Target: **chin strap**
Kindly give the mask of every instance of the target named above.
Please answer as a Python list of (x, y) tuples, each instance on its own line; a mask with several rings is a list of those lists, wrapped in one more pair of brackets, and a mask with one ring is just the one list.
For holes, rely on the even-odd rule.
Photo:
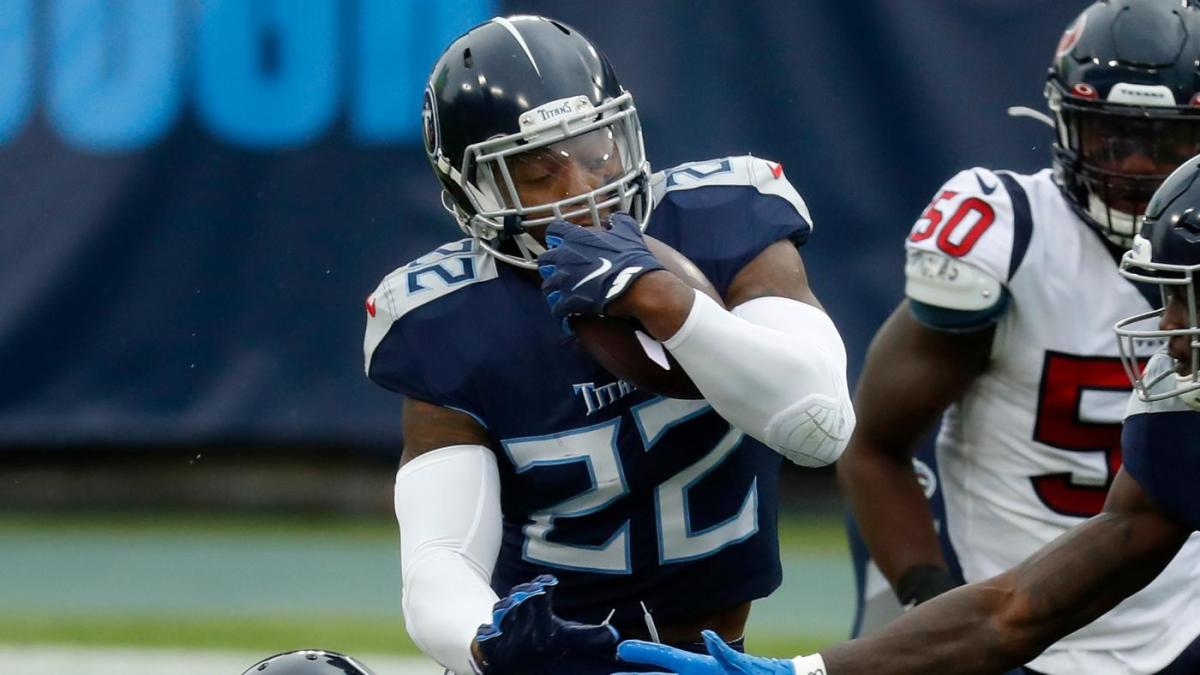
[(1140, 229), (1142, 217), (1109, 207), (1101, 198), (1089, 189), (1087, 192), (1088, 202), (1087, 212), (1094, 221), (1102, 225), (1100, 229), (1102, 235), (1120, 249), (1127, 249), (1130, 245), (1132, 239)]
[[(1200, 389), (1189, 391), (1180, 395), (1180, 398), (1189, 409), (1200, 411)], [(1185, 382), (1191, 383), (1191, 375), (1185, 376), (1175, 375), (1178, 381), (1176, 386), (1185, 386)]]

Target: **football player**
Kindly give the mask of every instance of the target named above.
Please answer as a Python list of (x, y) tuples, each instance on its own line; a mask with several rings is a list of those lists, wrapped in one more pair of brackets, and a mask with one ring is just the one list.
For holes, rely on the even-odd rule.
[[(1100, 509), (1121, 463), (1120, 424), (1126, 381), (1110, 331), (1119, 317), (1150, 310), (1155, 301), (1117, 273), (1117, 264), (1155, 187), (1177, 166), (1200, 151), (1200, 86), (1195, 65), (1200, 56), (1200, 5), (1170, 0), (1106, 0), (1089, 6), (1062, 35), (1045, 91), (1056, 129), (1052, 168), (1030, 175), (976, 168), (961, 172), (941, 187), (906, 239), (906, 298), (878, 332), (869, 350), (856, 399), (860, 423), (838, 468), (839, 478), (875, 562), (902, 604), (915, 605), (961, 582), (947, 564), (922, 486), (910, 463), (914, 448), (940, 417), (937, 461), (950, 545), (966, 581), (983, 580), (1009, 568)], [(1098, 621), (1045, 650), (1029, 667), (1043, 673), (1153, 673), (1166, 666), (1200, 634), (1200, 542), (1195, 543), (1153, 584)]]
[[(575, 29), (547, 18), (518, 16), (492, 19), (455, 40), (435, 64), (425, 93), (424, 140), (447, 209), (468, 237), (440, 247), (388, 275), (367, 301), (366, 372), (375, 383), (403, 395), (404, 448), (395, 486), (395, 507), (400, 529), (406, 627), (417, 646), (455, 673), (612, 673), (618, 633), (695, 647), (701, 628), (713, 628), (726, 640), (740, 639), (752, 600), (768, 595), (780, 582), (776, 517), (780, 455), (806, 466), (827, 465), (839, 456), (855, 423), (845, 379), (846, 356), (841, 338), (809, 289), (798, 248), (812, 231), (808, 209), (776, 163), (746, 156), (700, 161), (651, 174), (644, 152), (637, 111), (604, 55)], [(674, 357), (705, 397), (697, 401), (653, 396), (605, 372), (568, 333), (572, 316), (600, 314), (634, 319)], [(692, 260), (716, 288), (725, 305), (691, 289), (647, 252), (643, 229)]]
[[(1121, 274), (1134, 281), (1158, 285), (1165, 308), (1121, 319), (1117, 329), (1122, 358), (1136, 389), (1128, 404), (1122, 436), (1125, 457), (1100, 514), (1076, 526), (1014, 568), (992, 578), (955, 589), (912, 610), (876, 634), (791, 660), (764, 659), (736, 653), (710, 632), (705, 635), (712, 656), (701, 656), (642, 641), (621, 644), (621, 658), (655, 665), (683, 675), (819, 675), (926, 673), (988, 675), (1020, 666), (1067, 635), (1096, 620), (1165, 573), (1184, 551), (1191, 535), (1200, 530), (1200, 443), (1200, 215), (1200, 157), (1195, 157), (1172, 174), (1152, 197), (1141, 232), (1121, 261)], [(1192, 643), (1182, 656), (1160, 673), (1200, 673), (1200, 646)], [(1143, 369), (1141, 341), (1158, 350)], [(1171, 590), (1187, 594), (1196, 581), (1186, 581)], [(1170, 621), (1183, 624), (1194, 617), (1176, 614)], [(1147, 321), (1158, 320), (1157, 330), (1142, 326)]]

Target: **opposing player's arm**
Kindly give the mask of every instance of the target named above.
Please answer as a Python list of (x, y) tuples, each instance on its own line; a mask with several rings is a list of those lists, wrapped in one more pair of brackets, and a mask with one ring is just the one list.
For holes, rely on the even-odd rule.
[(1063, 637), (1094, 620), (1156, 578), (1187, 540), (1191, 529), (1165, 515), (1131, 476), (1122, 471), (1116, 478), (1103, 513), (1069, 531), (1013, 569), (991, 579), (952, 590), (905, 614), (878, 633), (788, 661), (734, 653), (712, 633), (704, 635), (711, 657), (698, 656), (666, 645), (635, 641), (621, 643), (618, 653), (623, 660), (656, 666), (679, 673), (707, 674), (754, 672), (803, 675), (827, 675), (937, 673), (943, 675), (999, 675), (1024, 664)]
[(878, 634), (829, 648), (821, 653), (830, 675), (866, 672), (881, 674), (923, 672), (954, 673), (1001, 673), (1027, 662), (1054, 642), (1099, 617), (1157, 577), (1188, 539), (1191, 530), (1164, 514), (1133, 478), (1123, 471), (1117, 474), (1103, 513), (1069, 531), (1013, 569), (994, 578), (953, 590), (905, 614)]
[(994, 334), (994, 325), (970, 332), (952, 333), (928, 327), (915, 320), (907, 300), (898, 306), (871, 342), (856, 394), (857, 427), (838, 467), (839, 481), (875, 561), (903, 603), (922, 602), (951, 586), (928, 502), (911, 464), (916, 444), (937, 422), (947, 406), (959, 398), (987, 367)]
[(716, 410), (731, 423), (803, 466), (823, 466), (838, 459), (855, 423), (846, 382), (846, 354), (840, 335), (809, 287), (800, 253), (790, 241), (781, 240), (767, 246), (737, 273), (724, 296), (729, 312), (707, 297), (693, 291), (668, 272), (653, 272), (642, 277), (616, 310), (639, 319), (655, 338), (662, 340)]
[(1032, 225), (1023, 191), (1014, 177), (978, 168), (960, 172), (938, 190), (925, 212), (917, 219), (906, 242), (906, 298), (873, 338), (855, 397), (860, 421), (839, 469), (839, 479), (872, 556), (904, 605), (922, 602), (954, 585), (939, 546), (929, 506), (910, 463), (917, 444), (951, 403), (961, 398), (989, 365), (996, 324), (1010, 305), (1006, 284), (1024, 256)]
[(409, 634), (424, 653), (455, 673), (471, 673), (472, 642), (480, 625), (491, 621), (493, 605), (499, 599), (490, 586), (490, 578), (499, 549), (502, 532), (498, 467), (485, 430), (470, 414), (406, 397), (403, 412), (405, 445), (395, 487), (395, 511), (401, 535), (401, 561), (404, 593), (403, 609)]

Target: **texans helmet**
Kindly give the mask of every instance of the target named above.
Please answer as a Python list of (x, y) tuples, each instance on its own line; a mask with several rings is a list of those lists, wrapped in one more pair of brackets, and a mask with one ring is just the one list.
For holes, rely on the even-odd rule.
[[(637, 113), (631, 94), (622, 88), (607, 58), (585, 37), (568, 25), (538, 16), (497, 17), (468, 31), (449, 46), (434, 65), (425, 94), (423, 134), (427, 155), (443, 188), (442, 202), (464, 231), (498, 259), (532, 269), (543, 248), (527, 231), (561, 218), (600, 226), (612, 211), (627, 211), (644, 227), (650, 211), (649, 174)], [(584, 161), (598, 163), (601, 177), (584, 190), (535, 203), (523, 203), (513, 176), (515, 166), (536, 159)]]
[(1045, 91), (1055, 121), (1056, 141), (1053, 149), (1055, 180), (1078, 214), (1116, 244), (1126, 247), (1137, 231), (1140, 218), (1153, 192), (1172, 170), (1200, 151), (1200, 7), (1197, 0), (1101, 0), (1084, 11), (1066, 30), (1058, 46)]
[(287, 652), (274, 655), (255, 664), (245, 671), (242, 675), (375, 675), (371, 670), (351, 657), (337, 652), (313, 649)]
[[(1123, 362), (1140, 397), (1148, 402), (1179, 396), (1191, 407), (1200, 409), (1200, 324), (1197, 307), (1200, 279), (1200, 155), (1188, 161), (1171, 174), (1152, 197), (1139, 235), (1135, 237), (1133, 247), (1122, 259), (1121, 274), (1132, 281), (1157, 285), (1162, 292), (1164, 308), (1123, 319), (1116, 327)], [(1136, 341), (1163, 343), (1186, 338), (1190, 353), (1190, 363), (1181, 364), (1183, 368), (1166, 372), (1147, 382), (1137, 359)], [(1161, 321), (1172, 298), (1184, 306), (1187, 316), (1187, 326), (1162, 325)], [(1174, 387), (1156, 387), (1168, 377), (1174, 377)], [(1144, 322), (1154, 322), (1154, 328), (1138, 328)]]

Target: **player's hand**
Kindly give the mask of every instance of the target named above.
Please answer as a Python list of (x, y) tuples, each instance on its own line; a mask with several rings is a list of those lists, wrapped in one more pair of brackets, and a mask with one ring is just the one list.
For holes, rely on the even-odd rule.
[(538, 258), (538, 271), (543, 279), (542, 290), (556, 319), (563, 323), (571, 315), (601, 315), (610, 303), (623, 295), (642, 274), (665, 268), (647, 248), (638, 224), (628, 214), (618, 213), (611, 216), (611, 229), (586, 228), (563, 221), (556, 221), (547, 228), (545, 239), (548, 250)]
[(593, 653), (611, 658), (619, 639), (617, 631), (609, 625), (593, 625), (561, 620), (552, 610), (552, 591), (559, 581), (551, 575), (540, 575), (531, 582), (514, 586), (508, 595), (494, 605), (491, 623), (481, 625), (477, 632), (473, 649), (479, 672), (485, 675), (533, 675), (554, 673), (558, 661), (568, 654)]
[(706, 630), (701, 633), (710, 656), (692, 653), (662, 644), (633, 640), (623, 641), (618, 648), (618, 657), (626, 662), (650, 665), (663, 668), (665, 672), (655, 673), (614, 673), (614, 675), (665, 675), (672, 672), (681, 675), (795, 675), (795, 670), (790, 660), (765, 658), (739, 653), (728, 645), (713, 631)]

